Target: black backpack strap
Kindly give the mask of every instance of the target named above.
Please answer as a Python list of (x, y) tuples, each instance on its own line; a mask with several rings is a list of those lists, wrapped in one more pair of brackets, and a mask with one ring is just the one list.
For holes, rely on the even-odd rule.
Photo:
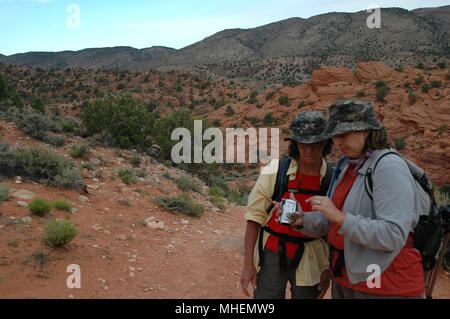
[(263, 249), (264, 249), (263, 245), (263, 241), (264, 231), (263, 227), (260, 227), (259, 238), (258, 244), (259, 258), (259, 266), (261, 267), (264, 263), (264, 253)]
[(371, 199), (372, 201), (373, 199), (373, 178), (372, 176), (375, 169), (378, 163), (384, 156), (388, 155), (393, 154), (397, 155), (401, 157), (397, 152), (390, 151), (383, 154), (377, 158), (375, 163), (370, 165), (366, 172), (365, 187), (367, 193)]
[(333, 167), (330, 162), (326, 162), (326, 171), (325, 175), (322, 180), (320, 187), (320, 195), (322, 196), (326, 196), (327, 192), (331, 182), (333, 174)]
[[(289, 167), (291, 159), (289, 158), (284, 158), (280, 160), (279, 159), (279, 164), (277, 172), (276, 180), (272, 197), (272, 201), (280, 201), (283, 194), (284, 194), (283, 190), (286, 189), (287, 184), (288, 180), (286, 177), (287, 171)], [(273, 203), (272, 202), (266, 212), (269, 214), (273, 207)], [(283, 180), (283, 185), (281, 185), (281, 184)]]
[(310, 242), (319, 239), (317, 238), (312, 238), (298, 237), (289, 235), (282, 233), (277, 232), (273, 230), (266, 225), (263, 230), (278, 238), (278, 245), (279, 265), (281, 270), (287, 269), (286, 241), (297, 244), (297, 248), (289, 269), (296, 269), (300, 262), (303, 255), (305, 249), (304, 244), (306, 242)]
[(345, 161), (347, 158), (348, 157), (344, 156), (338, 162), (332, 176), (331, 182), (328, 188), (327, 196), (330, 198), (331, 198), (332, 187), (338, 178), (342, 170), (342, 166)]
[(288, 188), (287, 191), (287, 192), (298, 193), (310, 195), (318, 195), (316, 196), (322, 195), (322, 192), (319, 190), (301, 189)]
[(342, 271), (345, 265), (345, 261), (344, 252), (345, 251), (334, 248), (334, 252), (337, 252), (338, 254), (335, 264), (332, 270), (333, 274), (333, 275), (335, 278), (342, 277)]
[[(272, 201), (280, 201), (281, 198), (287, 185), (288, 180), (287, 175), (287, 171), (290, 165), (291, 158), (287, 157), (279, 160), (277, 173), (276, 180), (272, 197)], [(259, 258), (259, 266), (262, 266), (264, 262), (264, 253), (263, 240), (264, 228), (260, 226), (259, 240), (258, 244)], [(272, 209), (274, 206), (272, 202), (271, 202), (269, 207), (266, 211), (268, 215)]]

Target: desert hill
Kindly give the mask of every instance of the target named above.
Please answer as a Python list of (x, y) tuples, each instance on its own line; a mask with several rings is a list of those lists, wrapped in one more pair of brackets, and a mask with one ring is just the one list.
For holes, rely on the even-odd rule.
[(75, 68), (137, 70), (159, 69), (164, 70), (176, 69), (185, 70), (213, 78), (230, 78), (254, 80), (267, 84), (302, 83), (309, 81), (313, 70), (322, 65), (354, 67), (359, 61), (380, 61), (393, 68), (432, 62), (436, 63), (442, 60), (448, 59), (449, 38), (450, 5), (436, 8), (423, 8), (409, 11), (401, 8), (381, 8), (381, 28), (369, 29), (365, 23), (370, 13), (363, 11), (352, 13), (335, 12), (314, 16), (307, 19), (292, 18), (249, 29), (232, 29), (221, 31), (193, 44), (178, 50), (162, 47), (153, 47), (140, 50), (128, 47), (117, 47), (58, 52), (30, 52), (0, 57), (0, 62), (48, 69), (53, 68)]

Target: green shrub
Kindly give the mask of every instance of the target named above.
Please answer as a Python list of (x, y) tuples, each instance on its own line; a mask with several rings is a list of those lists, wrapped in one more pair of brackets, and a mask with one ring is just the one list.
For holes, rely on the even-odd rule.
[(7, 81), (3, 75), (3, 74), (0, 73), (0, 101), (2, 100), (6, 100), (9, 96), (10, 94), (8, 86)]
[(183, 176), (182, 176), (177, 179), (177, 185), (179, 189), (185, 192), (189, 191), (187, 190), (192, 190), (198, 193), (202, 193), (201, 187), (192, 177), (185, 175)]
[(88, 162), (83, 162), (81, 165), (82, 168), (87, 170), (89, 171), (93, 171), (94, 169), (94, 167), (92, 163)]
[(234, 189), (232, 190), (231, 191), (229, 197), (228, 197), (230, 201), (237, 204), (238, 205), (243, 206), (247, 205), (247, 200), (237, 191), (239, 190)]
[(226, 210), (226, 208), (225, 203), (224, 205), (225, 199), (223, 197), (217, 196), (211, 196), (210, 198), (213, 203), (220, 209), (222, 210)]
[(132, 165), (137, 167), (142, 163), (142, 159), (141, 157), (137, 155), (133, 155), (132, 159), (130, 161)]
[(149, 174), (144, 170), (137, 170), (135, 173), (137, 177), (144, 178)]
[(251, 191), (250, 187), (243, 183), (239, 184), (238, 184), (236, 188), (231, 191), (229, 196), (229, 200), (239, 205), (243, 206), (247, 205), (248, 197), (248, 196)]
[(278, 102), (279, 100), (279, 104), (283, 105), (287, 105), (289, 101), (288, 96), (280, 96)]
[(301, 101), (298, 106), (298, 109), (300, 109), (304, 107), (305, 105), (305, 101)]
[(361, 98), (365, 96), (365, 92), (364, 91), (361, 91), (357, 92), (356, 96), (357, 98)]
[(217, 187), (213, 187), (208, 190), (208, 195), (213, 196), (223, 197), (225, 194), (224, 190), (216, 186)]
[(415, 104), (417, 100), (417, 96), (415, 94), (411, 93), (408, 96), (409, 104), (411, 105)]
[(250, 104), (254, 104), (258, 102), (257, 97), (256, 99), (257, 93), (256, 91), (253, 91), (250, 96), (248, 103)]
[(36, 98), (33, 103), (32, 106), (32, 108), (36, 111), (40, 113), (45, 114), (45, 107), (42, 101), (38, 98)]
[(0, 184), (0, 204), (2, 203), (9, 198), (9, 188), (5, 185)]
[(159, 205), (170, 211), (176, 214), (183, 213), (192, 216), (199, 217), (203, 214), (204, 210), (204, 206), (202, 204), (194, 203), (191, 197), (186, 192), (177, 197), (156, 197), (155, 199)]
[(404, 137), (402, 138), (398, 138), (394, 140), (395, 147), (397, 150), (401, 150), (405, 148), (406, 146), (406, 138)]
[(378, 89), (378, 88), (387, 86), (385, 81), (380, 80), (376, 82), (375, 83), (375, 88)]
[[(383, 102), (385, 97), (386, 97), (390, 89), (390, 88), (384, 85), (385, 86), (378, 86), (376, 90), (376, 100), (379, 102)], [(384, 81), (379, 81), (382, 82)]]
[(271, 126), (275, 125), (277, 121), (273, 117), (273, 113), (271, 112), (267, 114), (263, 117), (262, 124), (264, 126)]
[(45, 225), (44, 230), (44, 241), (49, 244), (55, 247), (60, 247), (65, 245), (74, 239), (77, 234), (77, 231), (75, 226), (71, 221), (67, 220), (59, 220), (55, 219), (50, 221)]
[(44, 217), (51, 210), (52, 206), (50, 202), (45, 199), (41, 198), (36, 198), (28, 204), (28, 207), (31, 213), (39, 216)]
[(122, 182), (127, 185), (133, 184), (137, 182), (137, 180), (133, 173), (133, 171), (129, 170), (119, 170), (118, 174), (120, 177)]
[[(222, 176), (216, 175), (209, 175), (206, 180), (206, 184), (211, 188), (218, 188), (222, 190), (223, 191), (223, 195), (220, 196), (228, 196), (230, 191), (229, 187)], [(223, 166), (226, 168), (229, 166)]]
[(83, 157), (86, 153), (88, 149), (89, 145), (87, 144), (84, 144), (80, 145), (73, 145), (69, 153), (70, 156), (74, 158)]
[(233, 116), (235, 113), (233, 109), (229, 104), (226, 109), (225, 115), (229, 117)]
[(211, 201), (215, 204), (221, 204), (226, 200), (223, 197), (219, 196), (210, 196)]
[(70, 121), (64, 121), (60, 122), (61, 127), (63, 131), (67, 133), (74, 132), (75, 127), (75, 123), (74, 122), (69, 120)]
[(65, 200), (57, 200), (53, 202), (53, 207), (57, 209), (58, 210), (64, 211), (71, 212), (72, 206), (73, 205), (69, 202)]
[(23, 109), (24, 105), (23, 102), (18, 93), (14, 93), (16, 94), (12, 95), (11, 100), (14, 106), (20, 109)]
[(418, 77), (414, 79), (416, 85), (419, 85), (424, 82), (424, 80), (423, 76), (418, 76)]
[(421, 90), (423, 93), (427, 93), (431, 87), (430, 86), (430, 85), (426, 83), (422, 85)]
[(438, 80), (434, 80), (432, 81), (431, 82), (431, 88), (438, 88), (442, 86), (442, 82)]
[(82, 178), (81, 174), (76, 167), (75, 163), (58, 154), (39, 148), (32, 147), (28, 149), (18, 148), (19, 149), (12, 148), (6, 143), (0, 143), (0, 173), (6, 177), (23, 176), (28, 178), (36, 182), (44, 182), (52, 186), (63, 188), (77, 188), (82, 182)]
[(266, 95), (266, 100), (270, 100), (277, 92), (278, 91), (273, 91), (269, 93)]
[(66, 141), (67, 140), (63, 137), (54, 135), (47, 135), (41, 140), (48, 144), (58, 147), (65, 145)]
[(57, 131), (56, 123), (46, 116), (32, 111), (26, 111), (23, 116), (21, 120), (19, 120), (19, 126), (25, 134), (29, 135), (34, 138), (39, 140), (43, 140), (47, 135), (47, 131)]
[(448, 196), (450, 196), (450, 186), (449, 184), (445, 184), (443, 185), (439, 188), (439, 192), (446, 194)]
[(132, 146), (147, 147), (151, 146), (151, 141), (148, 137), (154, 131), (155, 117), (154, 113), (149, 113), (141, 101), (137, 99), (133, 99), (131, 95), (125, 95), (121, 97), (116, 97), (111, 94), (106, 94), (103, 99), (98, 99), (90, 103), (83, 109), (82, 120), (87, 130), (88, 135), (100, 134), (105, 132), (109, 133), (122, 148), (128, 148)]

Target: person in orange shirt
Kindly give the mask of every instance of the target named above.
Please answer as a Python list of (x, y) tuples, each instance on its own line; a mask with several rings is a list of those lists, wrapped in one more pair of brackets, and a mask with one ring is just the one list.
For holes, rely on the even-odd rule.
[(329, 190), (329, 196), (315, 196), (306, 200), (314, 211), (299, 217), (293, 224), (305, 234), (314, 237), (319, 237), (326, 233), (330, 244), (331, 274), (333, 278), (332, 293), (333, 298), (423, 298), (425, 287), (421, 253), (413, 247), (412, 232), (419, 220), (417, 187), (406, 163), (402, 158), (394, 154), (389, 154), (381, 158), (371, 174), (373, 181), (373, 200), (366, 190), (366, 177), (372, 158), (377, 158), (377, 154), (390, 147), (388, 142), (386, 129), (376, 120), (372, 102), (349, 100), (336, 103), (329, 108), (329, 132), (333, 137), (334, 144), (346, 155), (338, 162), (335, 175)]

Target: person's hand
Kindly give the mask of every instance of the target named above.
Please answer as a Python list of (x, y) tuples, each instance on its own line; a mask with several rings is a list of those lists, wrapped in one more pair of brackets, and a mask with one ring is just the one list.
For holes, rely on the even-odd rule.
[(318, 288), (320, 292), (319, 297), (318, 295), (317, 299), (322, 299), (326, 293), (330, 285), (331, 274), (329, 270), (326, 270), (321, 273), (320, 280)]
[(244, 265), (241, 275), (241, 281), (240, 279), (242, 289), (244, 293), (248, 298), (250, 295), (248, 291), (248, 287), (249, 283), (252, 283), (253, 289), (256, 290), (257, 288), (257, 272), (253, 264), (246, 264), (248, 265)]
[[(295, 212), (291, 215), (291, 219), (294, 221), (288, 226), (290, 227), (297, 226), (301, 226), (303, 222), (303, 214)], [(276, 217), (276, 222), (279, 223), (278, 219), (281, 214), (282, 214), (281, 203), (276, 201), (271, 201), (274, 205), (276, 210), (276, 214), (277, 218)], [(302, 211), (300, 203), (296, 200), (294, 195), (291, 191), (290, 195), (290, 199), (296, 201), (300, 210), (301, 211)]]
[(312, 208), (313, 210), (320, 211), (325, 217), (329, 221), (341, 225), (344, 223), (345, 218), (345, 214), (336, 208), (336, 207), (329, 197), (323, 196), (314, 196), (306, 200), (306, 202), (311, 202)]

